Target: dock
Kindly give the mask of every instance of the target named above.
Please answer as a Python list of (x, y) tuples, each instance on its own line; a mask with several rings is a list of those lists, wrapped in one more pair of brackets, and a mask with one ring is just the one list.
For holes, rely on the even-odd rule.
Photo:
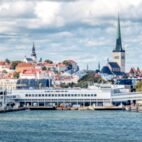
[(96, 107), (92, 106), (82, 106), (80, 107), (57, 107), (56, 110), (124, 110), (124, 107), (110, 106), (94, 106)]
[(0, 110), (0, 113), (5, 113), (9, 112), (22, 111), (27, 109), (25, 108), (15, 108), (17, 109), (12, 109)]
[(33, 110), (56, 110), (56, 108), (52, 106), (30, 106), (26, 109)]
[(17, 111), (30, 110), (82, 110), (80, 111), (87, 110), (93, 110), (91, 111), (96, 110), (127, 110), (123, 107), (111, 106), (88, 106), (74, 107), (62, 107), (48, 106), (28, 106), (30, 107), (20, 108), (12, 109), (0, 110), (0, 113), (13, 112)]
[(108, 106), (102, 107), (96, 106), (98, 107), (94, 107), (94, 110), (124, 110), (124, 108), (123, 107), (115, 106)]

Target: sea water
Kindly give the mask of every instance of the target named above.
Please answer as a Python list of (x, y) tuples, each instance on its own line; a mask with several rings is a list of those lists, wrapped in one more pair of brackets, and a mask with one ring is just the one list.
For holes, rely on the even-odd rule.
[(122, 111), (48, 111), (25, 111), (5, 113), (0, 113), (0, 142), (142, 142), (142, 113)]

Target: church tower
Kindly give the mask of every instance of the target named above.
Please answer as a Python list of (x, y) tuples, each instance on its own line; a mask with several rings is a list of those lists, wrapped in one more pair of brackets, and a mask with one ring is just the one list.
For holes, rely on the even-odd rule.
[(34, 62), (35, 61), (36, 63), (37, 56), (36, 55), (35, 46), (33, 42), (32, 52), (31, 56)]
[(122, 47), (121, 34), (120, 19), (118, 14), (117, 32), (116, 45), (114, 51), (113, 49), (113, 54), (112, 52), (114, 62), (117, 62), (120, 67), (121, 71), (124, 72), (125, 72), (125, 51)]

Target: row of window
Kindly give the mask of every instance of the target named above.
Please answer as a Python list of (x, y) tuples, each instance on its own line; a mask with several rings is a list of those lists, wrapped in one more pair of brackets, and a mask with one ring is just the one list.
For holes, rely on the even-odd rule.
[(15, 99), (17, 97), (15, 96), (7, 96), (7, 98), (11, 99)]
[(62, 92), (67, 92), (69, 91), (64, 91), (56, 90), (58, 91), (53, 91), (49, 90), (51, 91), (44, 91), (47, 92), (59, 92), (57, 93)]
[(97, 95), (95, 94), (27, 94), (24, 96), (29, 97), (81, 97), (79, 96), (86, 97), (93, 97)]
[[(116, 59), (117, 59), (121, 58), (118, 56), (113, 57)], [(125, 56), (122, 56), (121, 59), (125, 59)]]

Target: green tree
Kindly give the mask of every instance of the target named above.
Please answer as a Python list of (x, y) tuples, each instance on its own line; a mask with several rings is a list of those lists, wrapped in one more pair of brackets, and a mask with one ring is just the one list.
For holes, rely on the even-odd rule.
[(15, 72), (13, 76), (14, 78), (18, 79), (20, 75), (18, 72)]
[(70, 86), (68, 84), (62, 83), (60, 85), (61, 88), (68, 88)]
[(83, 82), (87, 82), (85, 81), (92, 83), (101, 83), (103, 80), (100, 76), (96, 77), (95, 74), (97, 73), (93, 72), (90, 72), (88, 73), (79, 80), (79, 82), (82, 81)]
[(11, 69), (15, 70), (17, 65), (22, 62), (20, 61), (13, 61), (11, 64)]
[(86, 81), (81, 81), (79, 82), (78, 82), (77, 86), (81, 88), (88, 88), (88, 82)]
[(2, 73), (7, 74), (7, 71), (5, 70), (3, 70)]
[(51, 64), (54, 62), (48, 59), (46, 59), (45, 62)]
[(9, 59), (5, 59), (5, 62), (9, 64), (10, 64), (10, 60)]
[(70, 62), (68, 60), (64, 60), (62, 63), (68, 66), (69, 64), (70, 66)]
[(42, 70), (46, 70), (48, 69), (44, 66), (43, 68), (42, 66)]

